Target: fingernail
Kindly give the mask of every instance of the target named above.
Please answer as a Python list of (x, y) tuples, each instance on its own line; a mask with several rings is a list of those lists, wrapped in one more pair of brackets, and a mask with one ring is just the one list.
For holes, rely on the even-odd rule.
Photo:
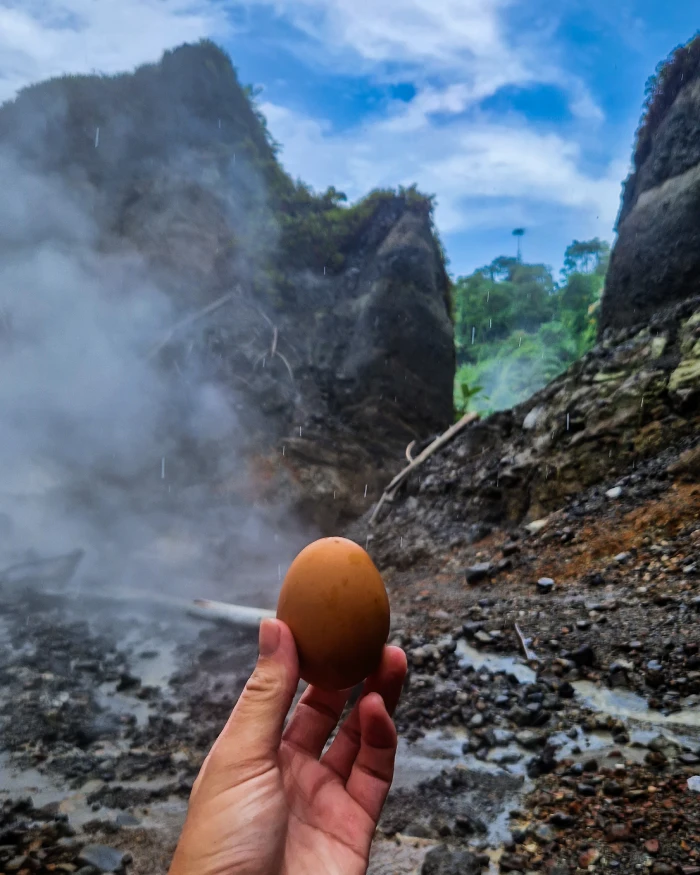
[(259, 652), (261, 656), (268, 657), (274, 654), (278, 648), (280, 641), (280, 627), (276, 620), (270, 619), (265, 619), (260, 623), (259, 638)]

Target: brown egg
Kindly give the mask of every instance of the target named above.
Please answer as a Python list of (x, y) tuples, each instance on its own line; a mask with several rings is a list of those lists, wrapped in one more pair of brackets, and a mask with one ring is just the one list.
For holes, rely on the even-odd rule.
[(292, 563), (284, 579), (277, 606), (277, 617), (290, 627), (298, 650), (301, 677), (308, 682), (327, 690), (347, 689), (360, 682), (377, 668), (389, 633), (390, 613), (388, 597), (380, 574), (367, 552), (354, 542), (341, 537), (330, 537), (315, 541), (302, 550)]

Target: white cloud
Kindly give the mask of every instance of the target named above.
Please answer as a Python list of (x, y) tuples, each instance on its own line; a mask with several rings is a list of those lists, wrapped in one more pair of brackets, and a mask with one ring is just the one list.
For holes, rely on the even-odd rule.
[(12, 98), (19, 88), (31, 83), (66, 73), (88, 73), (94, 70), (106, 73), (122, 72), (143, 63), (156, 61), (165, 49), (208, 36), (220, 39), (227, 35), (228, 25), (223, 8), (210, 0), (17, 0), (0, 0), (0, 101)]
[[(515, 7), (526, 8), (526, 0), (339, 0), (243, 0), (247, 5), (269, 7), (313, 42), (314, 61), (324, 61), (336, 71), (368, 73), (379, 80), (397, 80), (408, 75), (420, 92), (414, 103), (416, 111), (435, 112), (430, 104), (441, 104), (441, 111), (462, 112), (506, 86), (527, 87), (537, 84), (556, 85), (569, 93), (571, 112), (591, 120), (602, 120), (602, 113), (583, 81), (553, 61), (553, 36), (557, 16), (533, 23), (532, 29), (512, 33), (508, 27), (508, 13)], [(301, 49), (308, 59), (308, 46)]]
[(283, 144), (282, 160), (288, 170), (320, 189), (333, 184), (355, 199), (374, 187), (417, 183), (421, 189), (438, 195), (437, 219), (441, 230), (448, 233), (475, 226), (508, 224), (516, 203), (526, 216), (528, 205), (550, 204), (575, 210), (611, 231), (619, 204), (620, 182), (627, 168), (625, 162), (613, 161), (599, 174), (583, 172), (580, 146), (560, 136), (531, 129), (525, 121), (516, 119), (505, 122), (456, 120), (436, 130), (430, 123), (417, 124), (412, 106), (407, 106), (403, 117), (398, 114), (388, 121), (381, 118), (343, 135), (335, 135), (329, 125), (269, 103), (262, 106), (274, 137)]

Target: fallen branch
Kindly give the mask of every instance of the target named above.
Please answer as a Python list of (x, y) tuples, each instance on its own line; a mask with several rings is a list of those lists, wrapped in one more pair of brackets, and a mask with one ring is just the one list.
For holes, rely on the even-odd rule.
[(146, 358), (150, 359), (159, 353), (163, 348), (169, 344), (177, 332), (219, 308), (233, 298), (237, 292), (229, 292), (203, 308), (189, 315), (172, 327), (168, 334), (163, 341), (153, 348)]
[(270, 319), (261, 311), (257, 311), (263, 316), (273, 329), (273, 336), (271, 348), (269, 353), (262, 353), (258, 356), (254, 364), (255, 368), (262, 359), (263, 363), (268, 354), (273, 358), (276, 356), (281, 359), (286, 367), (292, 381), (294, 383), (294, 376), (293, 371), (286, 357), (277, 350), (279, 334), (278, 327), (272, 323)]
[(539, 661), (537, 655), (528, 647), (527, 642), (522, 632), (517, 623), (513, 625), (514, 627), (519, 643), (522, 654), (527, 662)]
[(416, 443), (415, 439), (410, 442), (405, 451), (405, 455), (408, 462), (410, 463), (413, 461), (413, 457), (411, 453)]
[(385, 501), (393, 499), (396, 489), (408, 476), (412, 472), (438, 450), (446, 444), (468, 425), (478, 420), (480, 416), (476, 413), (468, 413), (450, 427), (427, 447), (400, 472), (392, 480), (380, 498), (369, 520), (371, 526)]

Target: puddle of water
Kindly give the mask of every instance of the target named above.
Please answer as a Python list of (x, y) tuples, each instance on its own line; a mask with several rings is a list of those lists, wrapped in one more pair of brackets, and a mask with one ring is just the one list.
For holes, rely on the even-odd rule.
[(526, 777), (525, 764), (533, 752), (523, 752), (515, 746), (497, 749), (501, 752), (508, 750), (524, 754), (521, 760), (515, 764), (501, 765), (493, 761), (476, 759), (472, 754), (463, 754), (461, 749), (467, 734), (462, 730), (431, 730), (422, 738), (409, 744), (405, 739), (399, 738), (394, 780), (391, 789), (413, 789), (420, 783), (436, 776), (443, 770), (458, 766), (468, 771), (497, 776), (523, 777), (523, 783), (517, 790), (508, 792), (498, 803), (498, 811), (488, 817), (488, 833), (484, 838), (493, 846), (498, 846), (510, 838), (510, 811), (517, 806), (521, 798), (531, 790), (532, 784)]
[(665, 714), (649, 709), (647, 702), (641, 697), (629, 691), (612, 690), (587, 681), (579, 681), (572, 684), (583, 704), (595, 711), (607, 714), (623, 720), (631, 720), (653, 725), (678, 726), (700, 729), (700, 708), (688, 708), (674, 714)]
[(462, 638), (457, 643), (456, 652), (460, 657), (460, 665), (465, 666), (471, 666), (477, 671), (484, 668), (492, 674), (501, 673), (512, 674), (522, 684), (534, 683), (536, 679), (536, 672), (516, 657), (497, 655), (483, 652), (471, 646)]
[(101, 708), (121, 716), (134, 715), (138, 726), (145, 726), (148, 721), (148, 717), (151, 712), (151, 706), (149, 702), (137, 698), (133, 696), (129, 696), (116, 692), (114, 683), (103, 683), (96, 688), (94, 692), (95, 699)]

